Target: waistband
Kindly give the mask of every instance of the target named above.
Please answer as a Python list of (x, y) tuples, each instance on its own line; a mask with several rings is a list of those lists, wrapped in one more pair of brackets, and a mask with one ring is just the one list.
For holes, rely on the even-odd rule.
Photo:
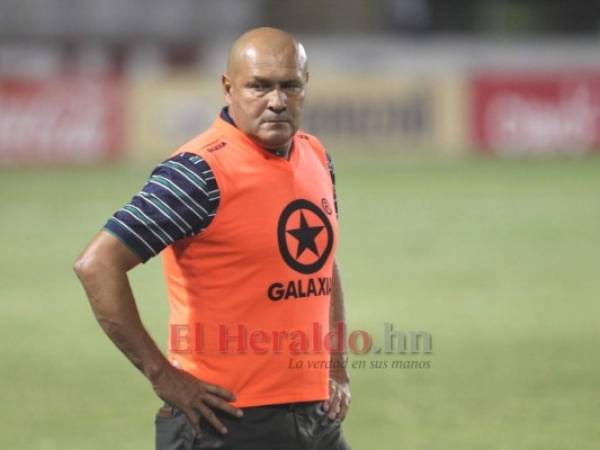
[[(277, 404), (264, 405), (248, 407), (241, 407), (240, 409), (244, 410), (259, 409), (278, 409), (288, 411), (304, 410), (309, 409), (317, 405), (321, 404), (324, 400), (318, 400), (316, 401), (312, 401), (296, 402)], [(160, 410), (162, 414), (166, 416), (181, 413), (177, 408), (165, 402)]]
[(292, 411), (300, 409), (307, 409), (312, 407), (323, 402), (321, 399), (317, 401), (313, 401), (297, 402), (278, 404), (266, 405), (246, 408), (242, 407), (241, 409), (263, 408), (282, 409)]

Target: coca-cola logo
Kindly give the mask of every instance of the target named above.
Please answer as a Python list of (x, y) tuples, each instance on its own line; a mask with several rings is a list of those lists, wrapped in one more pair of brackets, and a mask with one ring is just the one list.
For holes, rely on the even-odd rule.
[(0, 82), (0, 157), (5, 160), (9, 159), (23, 160), (35, 158), (48, 161), (62, 161), (77, 162), (97, 160), (112, 150), (117, 143), (121, 124), (120, 111), (120, 88), (114, 83), (104, 80), (59, 79), (50, 81)]
[(513, 91), (502, 91), (490, 96), (484, 112), (483, 123), (488, 145), (498, 153), (533, 153), (585, 152), (600, 143), (600, 92), (592, 86), (581, 83), (561, 90), (557, 97), (529, 95), (525, 92)]

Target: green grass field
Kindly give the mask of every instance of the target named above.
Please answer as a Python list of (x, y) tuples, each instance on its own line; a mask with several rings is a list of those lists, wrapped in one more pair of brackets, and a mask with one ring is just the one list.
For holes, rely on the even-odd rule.
[[(426, 330), (433, 335), (433, 354), (426, 356), (351, 356), (351, 360), (416, 359), (431, 361), (431, 369), (352, 369), (353, 407), (344, 428), (353, 449), (493, 450), (596, 450), (600, 441), (600, 389), (600, 164), (600, 159), (574, 160), (505, 161), (469, 159), (454, 162), (373, 160), (364, 165), (338, 157), (337, 172), (341, 214), (340, 262), (344, 276), (350, 328), (367, 330), (381, 343), (384, 321), (404, 330)], [(1, 365), (2, 411), (0, 425), (0, 449), (47, 450), (153, 449), (153, 418), (159, 403), (147, 382), (110, 343), (97, 325), (71, 268), (75, 256), (113, 211), (124, 203), (143, 183), (150, 167), (68, 170), (3, 170), (0, 174), (0, 221)], [(145, 323), (164, 347), (167, 310), (160, 261), (155, 260), (134, 271), (131, 277)]]

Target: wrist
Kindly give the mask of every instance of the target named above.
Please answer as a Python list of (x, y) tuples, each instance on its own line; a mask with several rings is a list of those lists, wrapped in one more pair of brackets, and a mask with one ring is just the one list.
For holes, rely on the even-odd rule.
[(160, 380), (172, 370), (174, 369), (172, 365), (165, 359), (161, 361), (153, 361), (143, 366), (143, 372), (146, 377), (152, 385), (156, 385)]
[(345, 352), (338, 352), (334, 353), (331, 353), (330, 360), (330, 377), (339, 382), (348, 383), (350, 382), (350, 377), (347, 368), (348, 361), (347, 356)]
[(347, 370), (331, 370), (330, 373), (330, 378), (331, 378), (336, 381), (336, 382), (341, 383), (349, 384), (351, 380), (349, 374)]

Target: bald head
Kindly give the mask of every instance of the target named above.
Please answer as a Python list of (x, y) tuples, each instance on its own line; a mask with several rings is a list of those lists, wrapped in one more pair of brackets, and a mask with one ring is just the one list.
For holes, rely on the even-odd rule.
[(299, 126), (305, 93), (305, 88), (308, 78), (306, 53), (302, 45), (290, 34), (274, 28), (258, 28), (249, 31), (237, 39), (229, 52), (227, 71), (221, 78), (230, 114), (238, 128), (245, 133), (261, 147), (271, 150), (290, 149), (293, 137)]
[(230, 50), (228, 55), (227, 72), (229, 76), (234, 76), (249, 63), (260, 63), (260, 60), (271, 60), (264, 63), (274, 62), (281, 64), (288, 64), (292, 62), (298, 66), (302, 71), (306, 73), (307, 67), (307, 60), (306, 53), (303, 46), (290, 34), (286, 32), (275, 28), (265, 27), (253, 29), (243, 34), (235, 41)]

